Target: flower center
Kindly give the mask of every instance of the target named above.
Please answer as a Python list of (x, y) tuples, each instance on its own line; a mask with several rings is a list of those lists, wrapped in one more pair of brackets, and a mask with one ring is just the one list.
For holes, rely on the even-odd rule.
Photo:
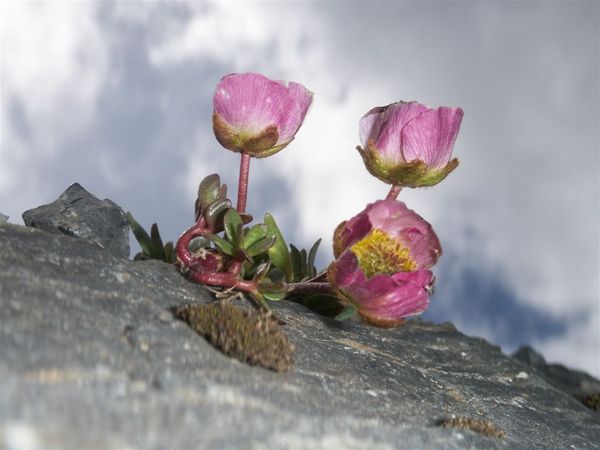
[(370, 233), (350, 248), (358, 260), (359, 267), (363, 270), (367, 278), (380, 274), (391, 274), (403, 271), (412, 271), (416, 269), (417, 265), (410, 257), (410, 250), (400, 242), (387, 234), (380, 230), (375, 229)]

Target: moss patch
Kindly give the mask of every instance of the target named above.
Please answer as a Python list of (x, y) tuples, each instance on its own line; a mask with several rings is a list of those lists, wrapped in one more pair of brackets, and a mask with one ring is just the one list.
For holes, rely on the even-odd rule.
[(466, 429), (489, 437), (498, 438), (502, 438), (506, 436), (506, 432), (487, 420), (482, 420), (465, 417), (458, 417), (441, 420), (439, 424), (446, 428), (457, 428)]
[(265, 313), (259, 313), (221, 301), (206, 304), (189, 304), (176, 309), (176, 316), (187, 324), (221, 352), (251, 365), (255, 365), (279, 372), (289, 371), (293, 364), (293, 348), (282, 329), (274, 317)]

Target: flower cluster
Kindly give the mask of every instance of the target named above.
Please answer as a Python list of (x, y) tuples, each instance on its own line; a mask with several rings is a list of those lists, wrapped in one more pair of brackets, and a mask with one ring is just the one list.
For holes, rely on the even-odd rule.
[(356, 312), (365, 322), (382, 327), (398, 326), (406, 317), (422, 313), (428, 305), (434, 279), (431, 269), (442, 253), (440, 243), (430, 224), (404, 204), (396, 199), (401, 189), (432, 186), (443, 180), (458, 164), (458, 160), (450, 158), (463, 115), (461, 108), (429, 108), (416, 102), (400, 102), (372, 109), (358, 122), (361, 146), (357, 147), (369, 173), (392, 186), (387, 197), (367, 205), (363, 211), (338, 226), (333, 235), (334, 261), (321, 273), (314, 266), (315, 256), (320, 240), (308, 251), (287, 245), (272, 216), (267, 213), (263, 222), (249, 226), (253, 219), (245, 210), (251, 157), (264, 158), (279, 152), (294, 139), (312, 103), (313, 94), (299, 83), (274, 81), (255, 73), (226, 75), (218, 84), (214, 95), (213, 128), (217, 140), (225, 148), (241, 154), (237, 204), (234, 208), (218, 175), (209, 175), (200, 184), (196, 206), (196, 222), (180, 238), (175, 248), (163, 246), (157, 229), (153, 228), (151, 237), (136, 223), (136, 236), (142, 236), (144, 256), (166, 255), (175, 262), (190, 280), (212, 286), (247, 292), (265, 309), (268, 300), (295, 299), (316, 310), (340, 317)]

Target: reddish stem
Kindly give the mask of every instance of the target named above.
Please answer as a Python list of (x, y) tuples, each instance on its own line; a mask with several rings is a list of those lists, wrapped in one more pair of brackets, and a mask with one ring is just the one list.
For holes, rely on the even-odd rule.
[(241, 213), (245, 212), (247, 196), (249, 175), (250, 160), (251, 156), (245, 153), (241, 153), (240, 168), (238, 188), (237, 211)]
[(193, 271), (188, 274), (189, 279), (198, 283), (213, 286), (218, 286), (228, 288), (232, 288), (249, 292), (254, 292), (258, 289), (256, 283), (252, 280), (241, 280), (237, 279), (237, 276), (229, 273), (210, 273), (198, 271)]
[(391, 199), (395, 200), (398, 196), (402, 189), (402, 187), (397, 185), (392, 185), (392, 186), (388, 194), (387, 195), (386, 199)]
[(182, 234), (176, 245), (177, 256), (184, 266), (189, 267), (194, 264), (192, 255), (189, 250), (189, 244), (194, 237), (202, 236), (210, 231), (206, 226), (204, 218), (201, 217), (196, 223)]

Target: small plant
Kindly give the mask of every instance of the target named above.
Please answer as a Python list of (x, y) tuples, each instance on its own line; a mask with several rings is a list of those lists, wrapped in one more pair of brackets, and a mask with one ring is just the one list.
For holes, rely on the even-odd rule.
[(134, 260), (158, 259), (170, 263), (174, 263), (178, 259), (174, 250), (174, 246), (172, 242), (163, 243), (158, 227), (156, 223), (152, 224), (150, 234), (150, 236), (146, 231), (134, 218), (132, 214), (128, 211), (127, 215), (127, 219), (136, 239), (142, 250), (134, 256)]
[(320, 239), (307, 251), (287, 244), (273, 216), (267, 213), (261, 223), (254, 223), (246, 208), (251, 159), (268, 157), (282, 150), (293, 141), (312, 103), (313, 94), (299, 83), (274, 81), (255, 73), (226, 75), (216, 87), (213, 103), (213, 129), (217, 140), (225, 148), (241, 154), (236, 207), (229, 198), (226, 186), (215, 173), (201, 180), (195, 205), (195, 223), (181, 235), (174, 249), (171, 243), (163, 244), (155, 223), (149, 235), (128, 213), (128, 219), (143, 250), (135, 259), (153, 258), (175, 263), (189, 280), (206, 285), (250, 294), (261, 308), (267, 310), (269, 301), (279, 301), (285, 298), (298, 302), (318, 312), (341, 320), (357, 313), (365, 322), (382, 327), (399, 326), (405, 317), (420, 314), (427, 308), (435, 277), (430, 270), (442, 253), (441, 246), (430, 224), (397, 199), (402, 188), (430, 187), (442, 181), (458, 166), (458, 159), (450, 159), (463, 115), (462, 109), (448, 107), (430, 108), (416, 102), (399, 102), (370, 110), (359, 122), (361, 146), (357, 148), (369, 172), (391, 186), (386, 198), (372, 203), (354, 217), (340, 224), (334, 232), (334, 260), (326, 270), (318, 271), (315, 265)]

